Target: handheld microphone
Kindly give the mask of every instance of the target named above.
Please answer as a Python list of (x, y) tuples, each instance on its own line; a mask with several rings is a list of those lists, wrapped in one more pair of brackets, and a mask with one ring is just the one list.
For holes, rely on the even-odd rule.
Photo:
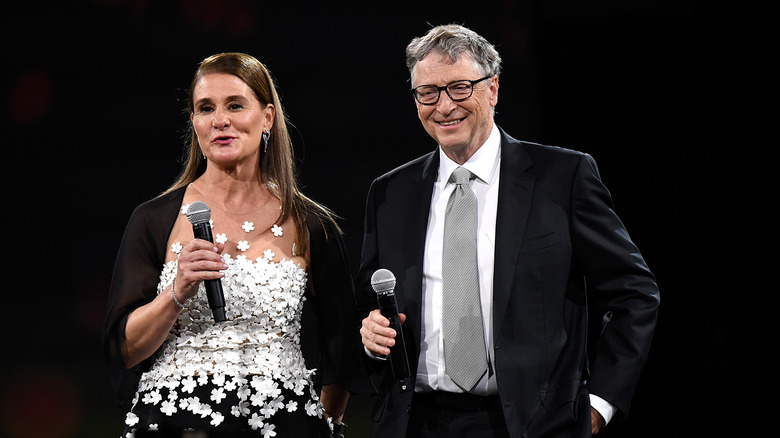
[(379, 269), (371, 276), (371, 283), (372, 287), (376, 293), (380, 310), (383, 316), (389, 319), (390, 323), (390, 327), (396, 331), (395, 344), (391, 349), (390, 360), (394, 378), (398, 380), (402, 392), (406, 392), (411, 390), (410, 377), (411, 373), (407, 357), (407, 352), (403, 333), (398, 315), (399, 314), (396, 299), (394, 293), (394, 289), (396, 282), (394, 274), (390, 271), (386, 269)]
[[(206, 240), (213, 243), (213, 238), (210, 225), (211, 211), (206, 203), (199, 201), (195, 201), (188, 206), (186, 216), (193, 227), (193, 231), (195, 238)], [(225, 311), (225, 302), (222, 284), (220, 279), (204, 280), (209, 306), (212, 310), (213, 315), (215, 322), (222, 322), (226, 320)]]

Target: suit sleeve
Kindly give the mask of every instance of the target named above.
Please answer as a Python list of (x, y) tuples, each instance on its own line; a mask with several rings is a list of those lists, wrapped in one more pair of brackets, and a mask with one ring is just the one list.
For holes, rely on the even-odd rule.
[(636, 245), (632, 242), (624, 225), (615, 212), (610, 193), (601, 181), (596, 163), (590, 155), (583, 155), (579, 163), (572, 190), (573, 214), (572, 233), (574, 255), (586, 278), (591, 319), (596, 319), (595, 345), (591, 345), (590, 391), (608, 401), (624, 414), (628, 412), (630, 401), (646, 360), (655, 328), (660, 297), (655, 279)]
[(367, 198), (364, 219), (364, 230), (360, 263), (357, 282), (356, 292), (358, 311), (362, 321), (370, 312), (378, 307), (376, 295), (371, 286), (370, 281), (371, 275), (379, 268), (378, 263), (376, 223), (376, 208), (374, 204), (375, 192), (378, 184), (376, 180), (370, 186)]
[[(373, 310), (378, 308), (376, 293), (371, 286), (371, 276), (379, 268), (377, 236), (376, 207), (375, 202), (377, 190), (382, 184), (379, 180), (375, 180), (370, 186), (367, 198), (364, 219), (364, 233), (356, 291), (359, 321), (361, 325), (364, 318)], [(365, 379), (370, 382), (369, 391), (376, 393), (380, 391), (383, 386), (383, 382), (387, 383), (386, 379), (389, 368), (389, 361), (380, 361), (369, 357), (365, 352), (362, 343), (359, 339), (360, 345), (362, 372)]]

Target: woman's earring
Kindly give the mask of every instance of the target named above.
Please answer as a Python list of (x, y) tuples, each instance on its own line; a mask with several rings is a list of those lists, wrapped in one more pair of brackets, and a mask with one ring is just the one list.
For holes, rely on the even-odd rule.
[(266, 153), (270, 136), (270, 130), (266, 129), (263, 133), (262, 135), (262, 139), (264, 144), (263, 152)]

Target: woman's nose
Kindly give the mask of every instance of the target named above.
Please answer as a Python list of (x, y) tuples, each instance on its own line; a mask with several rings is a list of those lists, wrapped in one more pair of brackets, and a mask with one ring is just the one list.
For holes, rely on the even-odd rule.
[(224, 112), (218, 110), (214, 112), (214, 118), (212, 122), (212, 126), (216, 129), (221, 130), (229, 125), (229, 119)]

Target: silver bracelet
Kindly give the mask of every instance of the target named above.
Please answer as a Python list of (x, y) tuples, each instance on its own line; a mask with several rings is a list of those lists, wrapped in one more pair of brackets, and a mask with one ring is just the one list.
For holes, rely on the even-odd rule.
[(185, 309), (186, 309), (186, 306), (179, 301), (176, 295), (174, 287), (175, 283), (175, 277), (171, 285), (171, 289), (174, 301), (180, 308)]

